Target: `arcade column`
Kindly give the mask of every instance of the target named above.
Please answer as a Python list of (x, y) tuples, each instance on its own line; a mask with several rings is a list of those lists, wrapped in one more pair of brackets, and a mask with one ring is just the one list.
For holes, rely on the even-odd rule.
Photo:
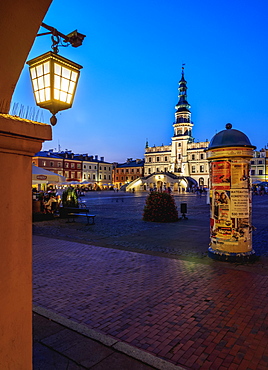
[(0, 233), (1, 237), (0, 250), (0, 294), (1, 298), (0, 313), (0, 369), (12, 369), (30, 370), (32, 366), (32, 156), (41, 149), (43, 141), (51, 139), (51, 126), (45, 124), (34, 122), (5, 114), (0, 114), (0, 166), (1, 170), (0, 177), (0, 202), (1, 206), (0, 219)]
[(218, 133), (213, 137), (207, 150), (207, 157), (209, 162), (210, 170), (210, 245), (208, 252), (209, 257), (223, 261), (236, 262), (255, 258), (255, 253), (252, 247), (252, 235), (251, 212), (252, 207), (249, 170), (250, 159), (253, 157), (254, 146), (252, 146), (247, 136), (239, 130), (232, 129), (232, 125), (228, 123), (225, 130)]

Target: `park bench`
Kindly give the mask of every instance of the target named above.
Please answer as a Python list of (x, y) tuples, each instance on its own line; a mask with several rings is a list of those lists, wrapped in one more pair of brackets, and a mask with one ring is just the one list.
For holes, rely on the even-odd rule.
[[(87, 225), (91, 224), (95, 224), (95, 215), (89, 213), (89, 209), (86, 208), (85, 205), (81, 204), (83, 205), (79, 205), (79, 208), (71, 207), (64, 207), (64, 210), (67, 216), (68, 221), (66, 222), (75, 222), (75, 218), (78, 217), (87, 217)], [(72, 221), (69, 220), (72, 219)], [(91, 223), (90, 221), (91, 219)]]

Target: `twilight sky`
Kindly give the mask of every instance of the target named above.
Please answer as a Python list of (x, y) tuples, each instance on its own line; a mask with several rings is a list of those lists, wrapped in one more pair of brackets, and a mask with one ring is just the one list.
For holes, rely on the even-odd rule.
[[(243, 131), (259, 150), (268, 144), (268, 78), (267, 65), (268, 49), (267, 45), (268, 35), (268, 0), (216, 0), (138, 0), (130, 2), (123, 0), (81, 0), (76, 3), (69, 0), (54, 0), (43, 22), (56, 28), (65, 35), (76, 29), (87, 36), (80, 48), (60, 48), (59, 54), (83, 65), (73, 108), (57, 113), (58, 123), (53, 129), (53, 140), (44, 144), (42, 149), (71, 150), (76, 153), (104, 156), (106, 161), (124, 162), (128, 158), (143, 158), (146, 138), (150, 145), (169, 145), (173, 134), (174, 108), (178, 100), (178, 82), (181, 76), (181, 65), (185, 62), (185, 77), (188, 83), (188, 101), (191, 105), (192, 119), (194, 124), (193, 135), (196, 141), (210, 140), (218, 132), (224, 129), (227, 122), (232, 122), (233, 128)], [(35, 106), (27, 64), (22, 73), (13, 97), (13, 102), (31, 107)], [(28, 58), (32, 58), (51, 50), (51, 36), (37, 37)], [(49, 123), (50, 112), (43, 110), (44, 122)], [(43, 27), (39, 32), (47, 32)]]

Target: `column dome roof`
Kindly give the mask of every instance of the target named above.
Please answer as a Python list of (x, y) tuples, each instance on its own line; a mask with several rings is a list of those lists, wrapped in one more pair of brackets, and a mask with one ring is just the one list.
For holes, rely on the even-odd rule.
[(255, 149), (256, 149), (256, 147), (252, 145), (248, 137), (242, 132), (238, 130), (234, 129), (232, 129), (232, 125), (228, 122), (226, 125), (226, 130), (223, 130), (216, 134), (212, 139), (207, 149), (208, 150), (223, 147), (231, 147), (235, 146), (242, 147), (249, 147)]

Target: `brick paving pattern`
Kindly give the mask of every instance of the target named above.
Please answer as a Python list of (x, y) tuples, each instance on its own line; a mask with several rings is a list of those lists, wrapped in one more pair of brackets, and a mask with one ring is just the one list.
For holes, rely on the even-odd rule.
[(178, 260), (125, 251), (97, 247), (60, 240), (50, 239), (38, 236), (34, 238), (34, 304), (56, 311), (66, 317), (121, 340), (179, 365), (192, 369), (228, 369), (232, 363), (232, 369), (268, 369), (268, 277), (254, 273)]

